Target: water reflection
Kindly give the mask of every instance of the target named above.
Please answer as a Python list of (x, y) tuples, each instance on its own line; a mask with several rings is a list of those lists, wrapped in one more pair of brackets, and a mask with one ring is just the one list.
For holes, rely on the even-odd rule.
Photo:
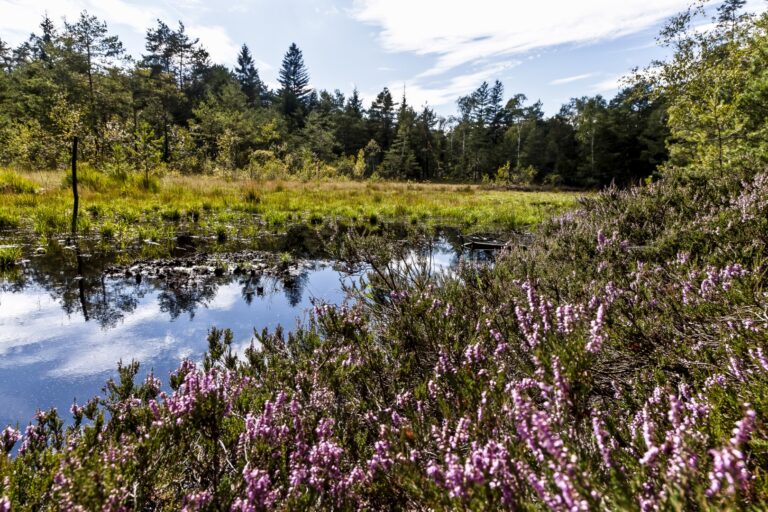
[(0, 424), (22, 422), (31, 418), (37, 408), (57, 407), (66, 410), (74, 398), (82, 401), (99, 392), (104, 381), (113, 374), (117, 360), (137, 359), (164, 378), (185, 357), (199, 358), (204, 350), (207, 331), (212, 326), (232, 328), (240, 351), (249, 344), (254, 327), (294, 326), (297, 318), (303, 318), (313, 296), (333, 303), (343, 300), (342, 281), (355, 278), (341, 275), (328, 264), (318, 263), (287, 287), (281, 278), (261, 277), (255, 287), (252, 278), (213, 279), (185, 289), (163, 289), (151, 280), (137, 281), (123, 278), (85, 281), (87, 316), (77, 300), (79, 285), (73, 281), (67, 289), (47, 289), (38, 283), (28, 281), (22, 291), (3, 290), (0, 294)]
[[(314, 298), (337, 304), (344, 299), (343, 287), (355, 283), (358, 277), (346, 274), (327, 261), (313, 261), (278, 276), (255, 272), (221, 275), (210, 273), (190, 279), (162, 279), (136, 275), (108, 277), (105, 271), (121, 253), (99, 245), (79, 247), (53, 242), (39, 254), (30, 257), (22, 272), (0, 278), (0, 424), (25, 424), (38, 408), (56, 407), (65, 412), (74, 399), (82, 402), (100, 392), (106, 379), (114, 375), (117, 361), (140, 360), (145, 372), (152, 368), (164, 381), (183, 357), (199, 358), (205, 349), (207, 332), (212, 326), (232, 328), (238, 352), (251, 343), (253, 329), (274, 328), (279, 324), (289, 329), (305, 316)], [(461, 258), (488, 259), (485, 253), (461, 253), (461, 241), (444, 238), (415, 251), (431, 256), (433, 269), (454, 267)]]

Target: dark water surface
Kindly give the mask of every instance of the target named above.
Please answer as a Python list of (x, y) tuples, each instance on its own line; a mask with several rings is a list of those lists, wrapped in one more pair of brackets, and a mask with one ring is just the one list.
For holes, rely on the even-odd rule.
[[(206, 337), (211, 326), (233, 329), (235, 349), (240, 352), (251, 343), (254, 329), (273, 328), (279, 325), (292, 330), (298, 321), (305, 319), (314, 300), (340, 304), (345, 299), (344, 286), (356, 283), (360, 275), (349, 275), (330, 260), (303, 260), (290, 279), (266, 275), (208, 276), (191, 286), (176, 286), (160, 279), (125, 277), (105, 277), (105, 254), (88, 254), (78, 262), (71, 251), (58, 244), (43, 255), (31, 256), (20, 273), (0, 277), (0, 425), (25, 425), (38, 409), (56, 407), (67, 420), (72, 402), (82, 403), (100, 393), (107, 379), (116, 376), (116, 362), (138, 360), (142, 365), (141, 377), (151, 368), (164, 383), (183, 358), (200, 359), (207, 346)], [(451, 268), (462, 258), (461, 245), (442, 238), (431, 247), (430, 254), (432, 268)], [(473, 253), (463, 255), (483, 259), (486, 255)]]

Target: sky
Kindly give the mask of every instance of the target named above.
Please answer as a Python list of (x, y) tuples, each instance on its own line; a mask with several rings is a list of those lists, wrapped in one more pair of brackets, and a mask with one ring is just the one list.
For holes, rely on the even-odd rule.
[[(182, 20), (189, 34), (200, 39), (214, 62), (233, 67), (241, 44), (249, 45), (262, 78), (274, 88), (283, 54), (293, 41), (301, 48), (313, 87), (350, 93), (355, 86), (368, 104), (385, 85), (400, 99), (404, 89), (409, 103), (417, 108), (427, 104), (443, 116), (455, 114), (457, 97), (470, 93), (484, 81), (500, 80), (504, 85), (506, 98), (522, 92), (531, 101), (542, 100), (545, 113), (553, 114), (572, 97), (601, 94), (609, 99), (619, 91), (620, 79), (634, 67), (642, 67), (666, 54), (654, 41), (665, 20), (688, 6), (691, 0), (334, 0), (236, 0), (228, 2), (207, 0), (0, 0), (0, 38), (15, 46), (37, 30), (45, 12), (59, 25), (64, 18), (73, 22), (83, 9), (107, 22), (110, 32), (118, 35), (134, 58), (143, 53), (145, 32), (160, 19), (173, 27)], [(748, 10), (763, 10), (766, 0), (748, 0)]]

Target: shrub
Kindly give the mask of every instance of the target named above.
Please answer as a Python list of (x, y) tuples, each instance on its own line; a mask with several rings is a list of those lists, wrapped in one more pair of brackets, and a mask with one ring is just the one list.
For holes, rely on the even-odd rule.
[(252, 205), (258, 205), (261, 201), (261, 197), (258, 191), (252, 188), (248, 188), (244, 194), (244, 201)]

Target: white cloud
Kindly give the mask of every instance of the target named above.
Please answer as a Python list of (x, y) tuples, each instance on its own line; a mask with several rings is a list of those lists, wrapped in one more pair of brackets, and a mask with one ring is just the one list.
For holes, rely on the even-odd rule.
[(380, 26), (379, 40), (384, 49), (391, 52), (411, 52), (421, 55), (437, 55), (437, 62), (421, 76), (436, 76), (459, 66), (483, 59), (506, 57), (540, 48), (572, 43), (584, 43), (615, 38), (650, 28), (661, 20), (687, 7), (689, 0), (601, 0), (518, 2), (506, 0), (476, 0), (469, 5), (463, 2), (439, 0), (356, 0), (352, 14), (357, 20)]
[(200, 39), (201, 44), (208, 50), (211, 58), (214, 62), (231, 66), (236, 62), (237, 56), (240, 50), (240, 45), (235, 43), (229, 35), (224, 27), (218, 26), (207, 26), (195, 24), (186, 26), (186, 31), (192, 36)]
[[(39, 25), (45, 12), (59, 27), (64, 18), (73, 23), (83, 10), (107, 22), (110, 32), (118, 34), (123, 39), (127, 38), (141, 43), (127, 49), (136, 57), (143, 51), (143, 37), (148, 29), (155, 25), (158, 18), (175, 28), (178, 20), (184, 21), (189, 36), (197, 37), (209, 52), (214, 62), (229, 65), (235, 62), (240, 46), (233, 41), (224, 27), (205, 23), (204, 18), (207, 7), (199, 0), (187, 0), (183, 2), (174, 2), (161, 8), (159, 3), (152, 5), (142, 5), (126, 0), (41, 0), (33, 2), (22, 0), (0, 0), (0, 31), (2, 38), (14, 45), (21, 43), (33, 32), (39, 32)], [(261, 69), (271, 69), (265, 62), (256, 61)]]
[[(499, 76), (502, 72), (520, 64), (520, 61), (493, 64), (473, 72), (459, 75), (446, 80), (436, 80), (434, 84), (424, 83), (423, 77), (405, 81), (407, 102), (412, 106), (419, 107), (428, 104), (432, 106), (449, 104), (455, 102), (459, 96), (463, 95), (476, 88), (484, 81), (490, 81)], [(391, 84), (390, 89), (399, 100), (399, 91), (402, 91), (403, 82)]]
[(590, 90), (595, 93), (610, 93), (615, 94), (624, 86), (623, 81), (624, 75), (615, 75), (601, 81), (591, 85)]
[(552, 85), (561, 85), (583, 80), (590, 77), (594, 76), (594, 73), (585, 73), (587, 74), (582, 74), (574, 76), (566, 77), (553, 80), (548, 84)]
[(65, 18), (70, 22), (74, 22), (83, 10), (107, 22), (111, 30), (118, 26), (124, 26), (133, 31), (143, 34), (149, 26), (154, 25), (155, 19), (164, 17), (165, 12), (155, 7), (147, 6), (140, 6), (121, 0), (86, 0), (82, 1), (70, 0), (44, 0), (32, 2), (21, 0), (0, 0), (0, 30), (12, 44), (18, 44), (27, 38), (31, 32), (38, 32), (40, 23), (45, 13), (58, 25)]

